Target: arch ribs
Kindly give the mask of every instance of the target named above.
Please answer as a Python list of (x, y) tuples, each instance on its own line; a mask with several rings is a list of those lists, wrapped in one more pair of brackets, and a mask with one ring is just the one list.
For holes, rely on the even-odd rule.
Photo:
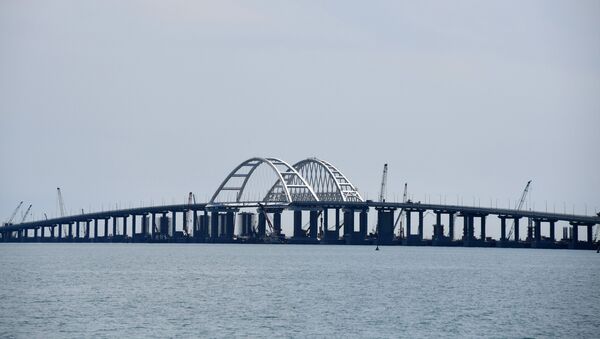
[[(210, 203), (215, 203), (219, 195), (224, 191), (236, 191), (236, 195), (235, 202), (240, 202), (249, 179), (258, 166), (264, 163), (271, 167), (276, 174), (277, 180), (275, 184), (269, 191), (263, 200), (266, 202), (279, 202), (306, 201), (317, 201), (319, 200), (312, 188), (307, 182), (294, 168), (284, 161), (276, 158), (267, 158), (255, 157), (247, 160), (238, 165), (225, 179), (211, 198)], [(242, 178), (241, 184), (234, 183), (238, 178)]]

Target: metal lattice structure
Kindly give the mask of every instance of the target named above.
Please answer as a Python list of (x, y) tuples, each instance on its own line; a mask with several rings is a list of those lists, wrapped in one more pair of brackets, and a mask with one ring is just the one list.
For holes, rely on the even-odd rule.
[(312, 187), (320, 201), (351, 202), (362, 202), (364, 201), (360, 194), (354, 185), (349, 181), (345, 175), (329, 162), (315, 158), (309, 158), (292, 165), (306, 180)]
[(284, 161), (276, 158), (265, 158), (255, 157), (247, 160), (243, 162), (234, 169), (221, 184), (211, 199), (209, 203), (216, 203), (220, 194), (225, 191), (233, 191), (237, 192), (235, 201), (226, 201), (231, 202), (240, 203), (248, 181), (254, 172), (261, 164), (265, 164), (271, 167), (275, 173), (277, 177), (276, 183), (272, 186), (263, 200), (265, 202), (281, 202), (290, 203), (293, 201), (320, 201), (310, 185), (294, 168)]

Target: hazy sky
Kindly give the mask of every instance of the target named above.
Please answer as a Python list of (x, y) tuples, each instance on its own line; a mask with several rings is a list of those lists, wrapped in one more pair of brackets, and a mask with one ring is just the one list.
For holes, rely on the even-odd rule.
[(588, 214), (600, 208), (600, 1), (221, 1), (5, 1), (0, 1), (0, 219), (6, 219), (20, 200), (33, 204), (36, 216), (56, 214), (56, 186), (61, 186), (68, 211), (120, 204), (183, 202), (190, 190), (202, 200), (208, 199), (233, 166), (252, 156), (274, 156), (293, 162), (313, 155), (333, 162), (356, 184), (365, 197), (376, 198), (384, 162), (390, 163), (388, 201), (400, 195), (405, 180), (415, 200), (463, 200), (465, 204), (497, 202), (503, 206), (519, 198), (526, 181), (533, 178), (532, 200), (537, 210), (552, 209), (582, 212), (587, 204)]

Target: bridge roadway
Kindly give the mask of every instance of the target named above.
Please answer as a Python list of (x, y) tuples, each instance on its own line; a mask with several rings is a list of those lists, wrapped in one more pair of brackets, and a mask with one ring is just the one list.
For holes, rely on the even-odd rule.
[[(332, 243), (361, 244), (374, 243), (376, 236), (380, 244), (489, 246), (506, 247), (560, 247), (555, 235), (556, 222), (566, 222), (572, 227), (565, 247), (572, 248), (593, 248), (592, 233), (594, 225), (600, 225), (600, 216), (590, 216), (484, 207), (415, 203), (359, 201), (299, 201), (287, 203), (241, 202), (166, 205), (97, 212), (3, 226), (0, 231), (3, 241), (156, 241), (225, 242), (241, 239), (273, 242), (273, 238), (283, 241), (302, 243)], [(495, 215), (501, 219), (501, 238), (497, 241), (486, 237), (486, 219), (487, 215)], [(294, 213), (294, 235), (286, 240), (281, 232), (281, 213), (286, 210)], [(428, 210), (436, 215), (432, 240), (425, 239), (423, 232), (423, 216)], [(235, 234), (235, 212), (256, 207), (258, 218), (258, 227), (253, 226), (255, 213), (239, 213), (248, 217), (242, 220), (242, 234)], [(394, 234), (394, 223), (398, 210), (403, 210), (406, 215), (405, 234), (400, 240)], [(367, 234), (368, 211), (371, 207), (377, 211), (377, 236)], [(534, 224), (523, 243), (519, 237), (519, 220), (523, 218), (531, 218)], [(463, 236), (457, 241), (454, 232), (456, 217), (463, 218)], [(188, 236), (177, 231), (176, 214), (181, 214), (183, 229), (189, 229)], [(513, 238), (509, 239), (506, 233), (506, 219), (513, 222), (515, 230)], [(304, 229), (302, 223), (302, 211), (309, 211), (309, 229)], [(587, 242), (578, 241), (579, 227), (587, 228)], [(550, 223), (550, 237), (541, 237), (542, 223)], [(328, 219), (330, 210), (335, 211), (335, 224), (331, 224)], [(187, 225), (189, 219), (184, 215), (189, 211), (193, 214), (192, 225)], [(475, 222), (479, 218), (479, 238), (475, 237)], [(354, 218), (359, 213), (359, 231), (356, 233)], [(104, 231), (101, 237), (98, 230), (99, 221), (103, 221)], [(412, 225), (412, 216), (415, 212), (418, 216), (418, 225)], [(136, 222), (142, 217), (141, 230), (137, 233)], [(127, 220), (131, 221), (131, 235), (127, 235)], [(443, 216), (447, 217), (447, 230), (441, 221)], [(267, 221), (271, 227), (271, 233), (266, 232)], [(112, 220), (112, 235), (109, 231), (109, 220)], [(82, 237), (80, 227), (81, 223), (85, 224)], [(69, 232), (63, 232), (63, 225), (67, 226)], [(339, 231), (343, 227), (343, 236), (339, 238)], [(417, 226), (417, 233), (413, 232), (412, 226)], [(118, 219), (122, 219), (122, 225), (118, 225)], [(318, 224), (319, 217), (321, 221), (320, 230)], [(92, 232), (90, 222), (94, 223)]]

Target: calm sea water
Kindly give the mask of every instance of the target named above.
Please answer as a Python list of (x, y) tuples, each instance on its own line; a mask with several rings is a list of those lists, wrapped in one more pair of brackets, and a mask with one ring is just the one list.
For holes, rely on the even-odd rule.
[(233, 245), (179, 244), (0, 244), (0, 335), (4, 337), (242, 337), (569, 337), (600, 338), (600, 255), (592, 251), (409, 247), (385, 247), (377, 253), (371, 246)]

